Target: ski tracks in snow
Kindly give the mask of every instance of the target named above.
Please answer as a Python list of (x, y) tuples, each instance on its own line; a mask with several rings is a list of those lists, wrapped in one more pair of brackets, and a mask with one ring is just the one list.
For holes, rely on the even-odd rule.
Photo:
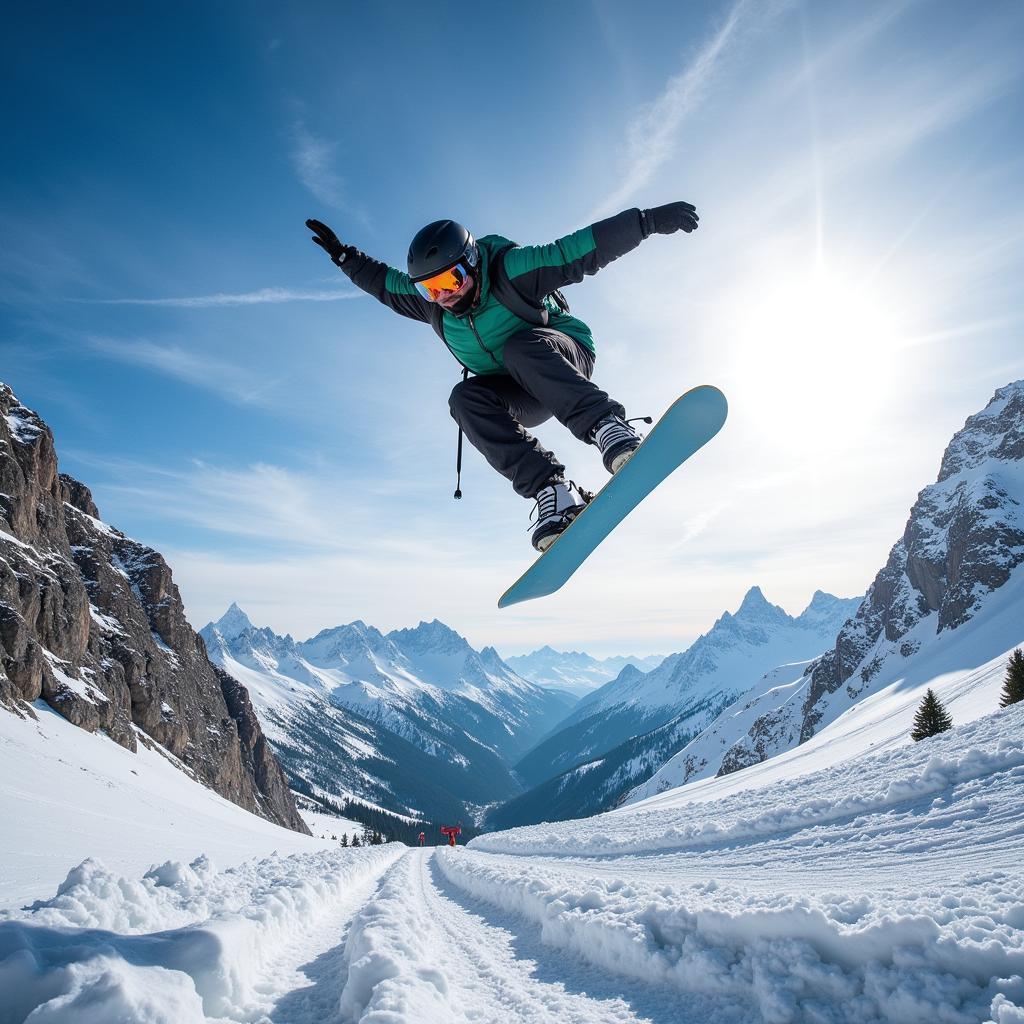
[(376, 896), (361, 910), (352, 924), (348, 944), (349, 973), (341, 1001), (342, 1020), (370, 1024), (435, 1021), (496, 1022), (548, 1022), (562, 1024), (629, 1024), (633, 1022), (680, 1022), (693, 1018), (680, 1006), (679, 993), (665, 987), (620, 979), (568, 952), (541, 942), (541, 929), (524, 917), (499, 910), (456, 889), (438, 866), (438, 859), (470, 856), (463, 851), (413, 851), (391, 868)]
[(339, 1019), (340, 996), (347, 977), (346, 942), (353, 918), (380, 888), (382, 871), (355, 881), (339, 900), (311, 928), (296, 934), (291, 942), (272, 960), (267, 963), (252, 989), (253, 997), (246, 1020), (271, 1021), (275, 1024), (325, 1024)]

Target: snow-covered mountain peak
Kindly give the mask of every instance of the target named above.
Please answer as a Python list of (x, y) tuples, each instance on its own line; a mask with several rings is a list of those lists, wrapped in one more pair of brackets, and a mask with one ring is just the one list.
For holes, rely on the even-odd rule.
[(937, 483), (942, 483), (952, 477), (978, 467), (992, 458), (1003, 462), (1019, 462), (1024, 459), (1024, 380), (1017, 381), (997, 390), (985, 408), (967, 419), (965, 425), (953, 438), (943, 456)]
[(499, 667), (505, 667), (500, 656), (497, 651), (493, 646), (486, 646), (480, 652), (480, 658), (482, 663), (489, 671)]
[(599, 659), (583, 651), (557, 651), (548, 644), (528, 654), (506, 658), (505, 662), (524, 678), (540, 685), (570, 692), (577, 696), (587, 695), (615, 679), (626, 665), (635, 665), (643, 671), (650, 671), (663, 661), (663, 656), (653, 655), (644, 656), (626, 655), (611, 656)]
[(622, 669), (617, 677), (614, 681), (615, 684), (622, 685), (629, 685), (646, 674), (632, 664), (627, 664)]
[(472, 649), (466, 639), (436, 618), (430, 622), (421, 621), (417, 627), (395, 630), (387, 634), (387, 638), (402, 650), (411, 654), (423, 654), (452, 655), (462, 653), (469, 653)]
[(796, 622), (806, 628), (817, 629), (823, 621), (832, 625), (843, 612), (851, 616), (856, 610), (856, 601), (839, 597), (816, 589), (809, 604), (797, 618)]
[(645, 673), (627, 666), (617, 678), (580, 702), (569, 721), (625, 704), (652, 714), (658, 709), (671, 709), (674, 714), (691, 705), (704, 705), (713, 694), (718, 702), (728, 694), (738, 695), (745, 687), (743, 683), (784, 662), (804, 660), (826, 649), (844, 620), (855, 611), (860, 599), (844, 600), (822, 595), (814, 605), (816, 613), (803, 622), (793, 618), (780, 607), (769, 602), (757, 585), (749, 589), (736, 613), (724, 612), (707, 633), (699, 637), (686, 651), (666, 658), (655, 670)]
[(745, 595), (734, 617), (738, 621), (744, 622), (759, 621), (785, 621), (791, 618), (781, 607), (768, 602), (759, 586), (751, 587)]
[(254, 628), (253, 624), (244, 611), (239, 607), (237, 603), (233, 602), (223, 616), (215, 622), (210, 623), (207, 628), (211, 627), (217, 631), (225, 641), (231, 641), (250, 629)]
[(371, 657), (375, 654), (391, 660), (397, 660), (401, 657), (388, 637), (359, 619), (350, 623), (322, 630), (313, 637), (298, 645), (302, 655), (317, 665), (336, 665), (346, 663), (358, 658)]

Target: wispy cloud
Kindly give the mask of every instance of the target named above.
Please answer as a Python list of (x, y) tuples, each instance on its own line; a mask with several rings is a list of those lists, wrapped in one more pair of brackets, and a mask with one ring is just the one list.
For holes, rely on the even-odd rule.
[(291, 302), (326, 302), (363, 297), (363, 293), (358, 291), (310, 290), (269, 287), (246, 293), (218, 293), (202, 296), (153, 298), (125, 298), (94, 300), (77, 300), (109, 305), (129, 305), (192, 308), (203, 308)]
[[(413, 512), (393, 501), (393, 484), (378, 481), (376, 471), (362, 479), (341, 465), (319, 462), (306, 470), (262, 461), (244, 465), (220, 465), (194, 458), (180, 467), (153, 466), (139, 461), (96, 456), (92, 453), (75, 453), (78, 460), (92, 466), (111, 480), (104, 489), (118, 501), (122, 511), (141, 512), (178, 524), (189, 523), (205, 531), (255, 543), (257, 549), (346, 554), (364, 552), (370, 536), (377, 556), (407, 559), (432, 545), (418, 537), (434, 533), (433, 512)], [(352, 503), (354, 490), (369, 499), (367, 505)], [(448, 556), (466, 538), (461, 534)], [(419, 493), (406, 483), (405, 494)]]
[(120, 362), (143, 367), (223, 396), (234, 402), (245, 404), (261, 404), (269, 400), (268, 394), (278, 382), (227, 361), (172, 345), (162, 345), (144, 340), (129, 341), (95, 336), (87, 339), (89, 347), (98, 354)]
[(705, 95), (708, 84), (721, 63), (727, 51), (735, 42), (748, 19), (750, 9), (755, 8), (762, 19), (766, 13), (774, 13), (789, 5), (785, 3), (756, 6), (748, 0), (738, 0), (715, 35), (704, 44), (686, 69), (669, 80), (661, 95), (648, 105), (627, 128), (628, 137), (625, 175), (619, 187), (607, 197), (593, 215), (594, 219), (621, 208), (631, 200), (639, 190), (649, 183), (674, 152), (682, 123), (697, 107)]
[(334, 168), (334, 158), (338, 143), (330, 142), (311, 133), (302, 121), (294, 123), (291, 134), (292, 147), (291, 154), (292, 162), (301, 183), (319, 202), (354, 215), (365, 223), (367, 219), (365, 212), (349, 197), (347, 184)]

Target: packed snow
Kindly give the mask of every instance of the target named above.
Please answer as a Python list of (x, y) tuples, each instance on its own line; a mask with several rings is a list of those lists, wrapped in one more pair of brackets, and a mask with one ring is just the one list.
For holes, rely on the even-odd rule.
[[(0, 1021), (93, 1022), (123, 1020), (147, 1024), (252, 1021), (298, 1024), (326, 1021), (396, 1024), (451, 1021), (705, 1022), (1020, 1024), (1024, 1009), (1024, 704), (986, 714), (935, 738), (865, 751), (834, 768), (757, 781), (772, 762), (739, 773), (748, 783), (716, 797), (687, 798), (707, 780), (594, 819), (525, 828), (478, 838), (467, 848), (412, 850), (398, 844), (350, 849), (296, 835), (296, 852), (261, 855), (223, 869), (214, 855), (165, 858), (134, 870), (84, 857), (59, 885), (0, 916), (0, 990), (11, 995), (0, 1006)], [(167, 840), (121, 821), (118, 838), (152, 854)], [(28, 831), (19, 844), (37, 851), (46, 841)]]

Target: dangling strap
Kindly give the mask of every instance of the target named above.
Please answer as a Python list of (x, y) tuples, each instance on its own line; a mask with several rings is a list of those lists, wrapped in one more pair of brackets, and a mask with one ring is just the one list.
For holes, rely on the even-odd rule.
[[(462, 499), (461, 482), (462, 454), (463, 450), (463, 431), (460, 424), (458, 435), (457, 450), (457, 485), (454, 494), (455, 499)], [(467, 381), (469, 374), (469, 369), (464, 367), (463, 370), (463, 382)]]

